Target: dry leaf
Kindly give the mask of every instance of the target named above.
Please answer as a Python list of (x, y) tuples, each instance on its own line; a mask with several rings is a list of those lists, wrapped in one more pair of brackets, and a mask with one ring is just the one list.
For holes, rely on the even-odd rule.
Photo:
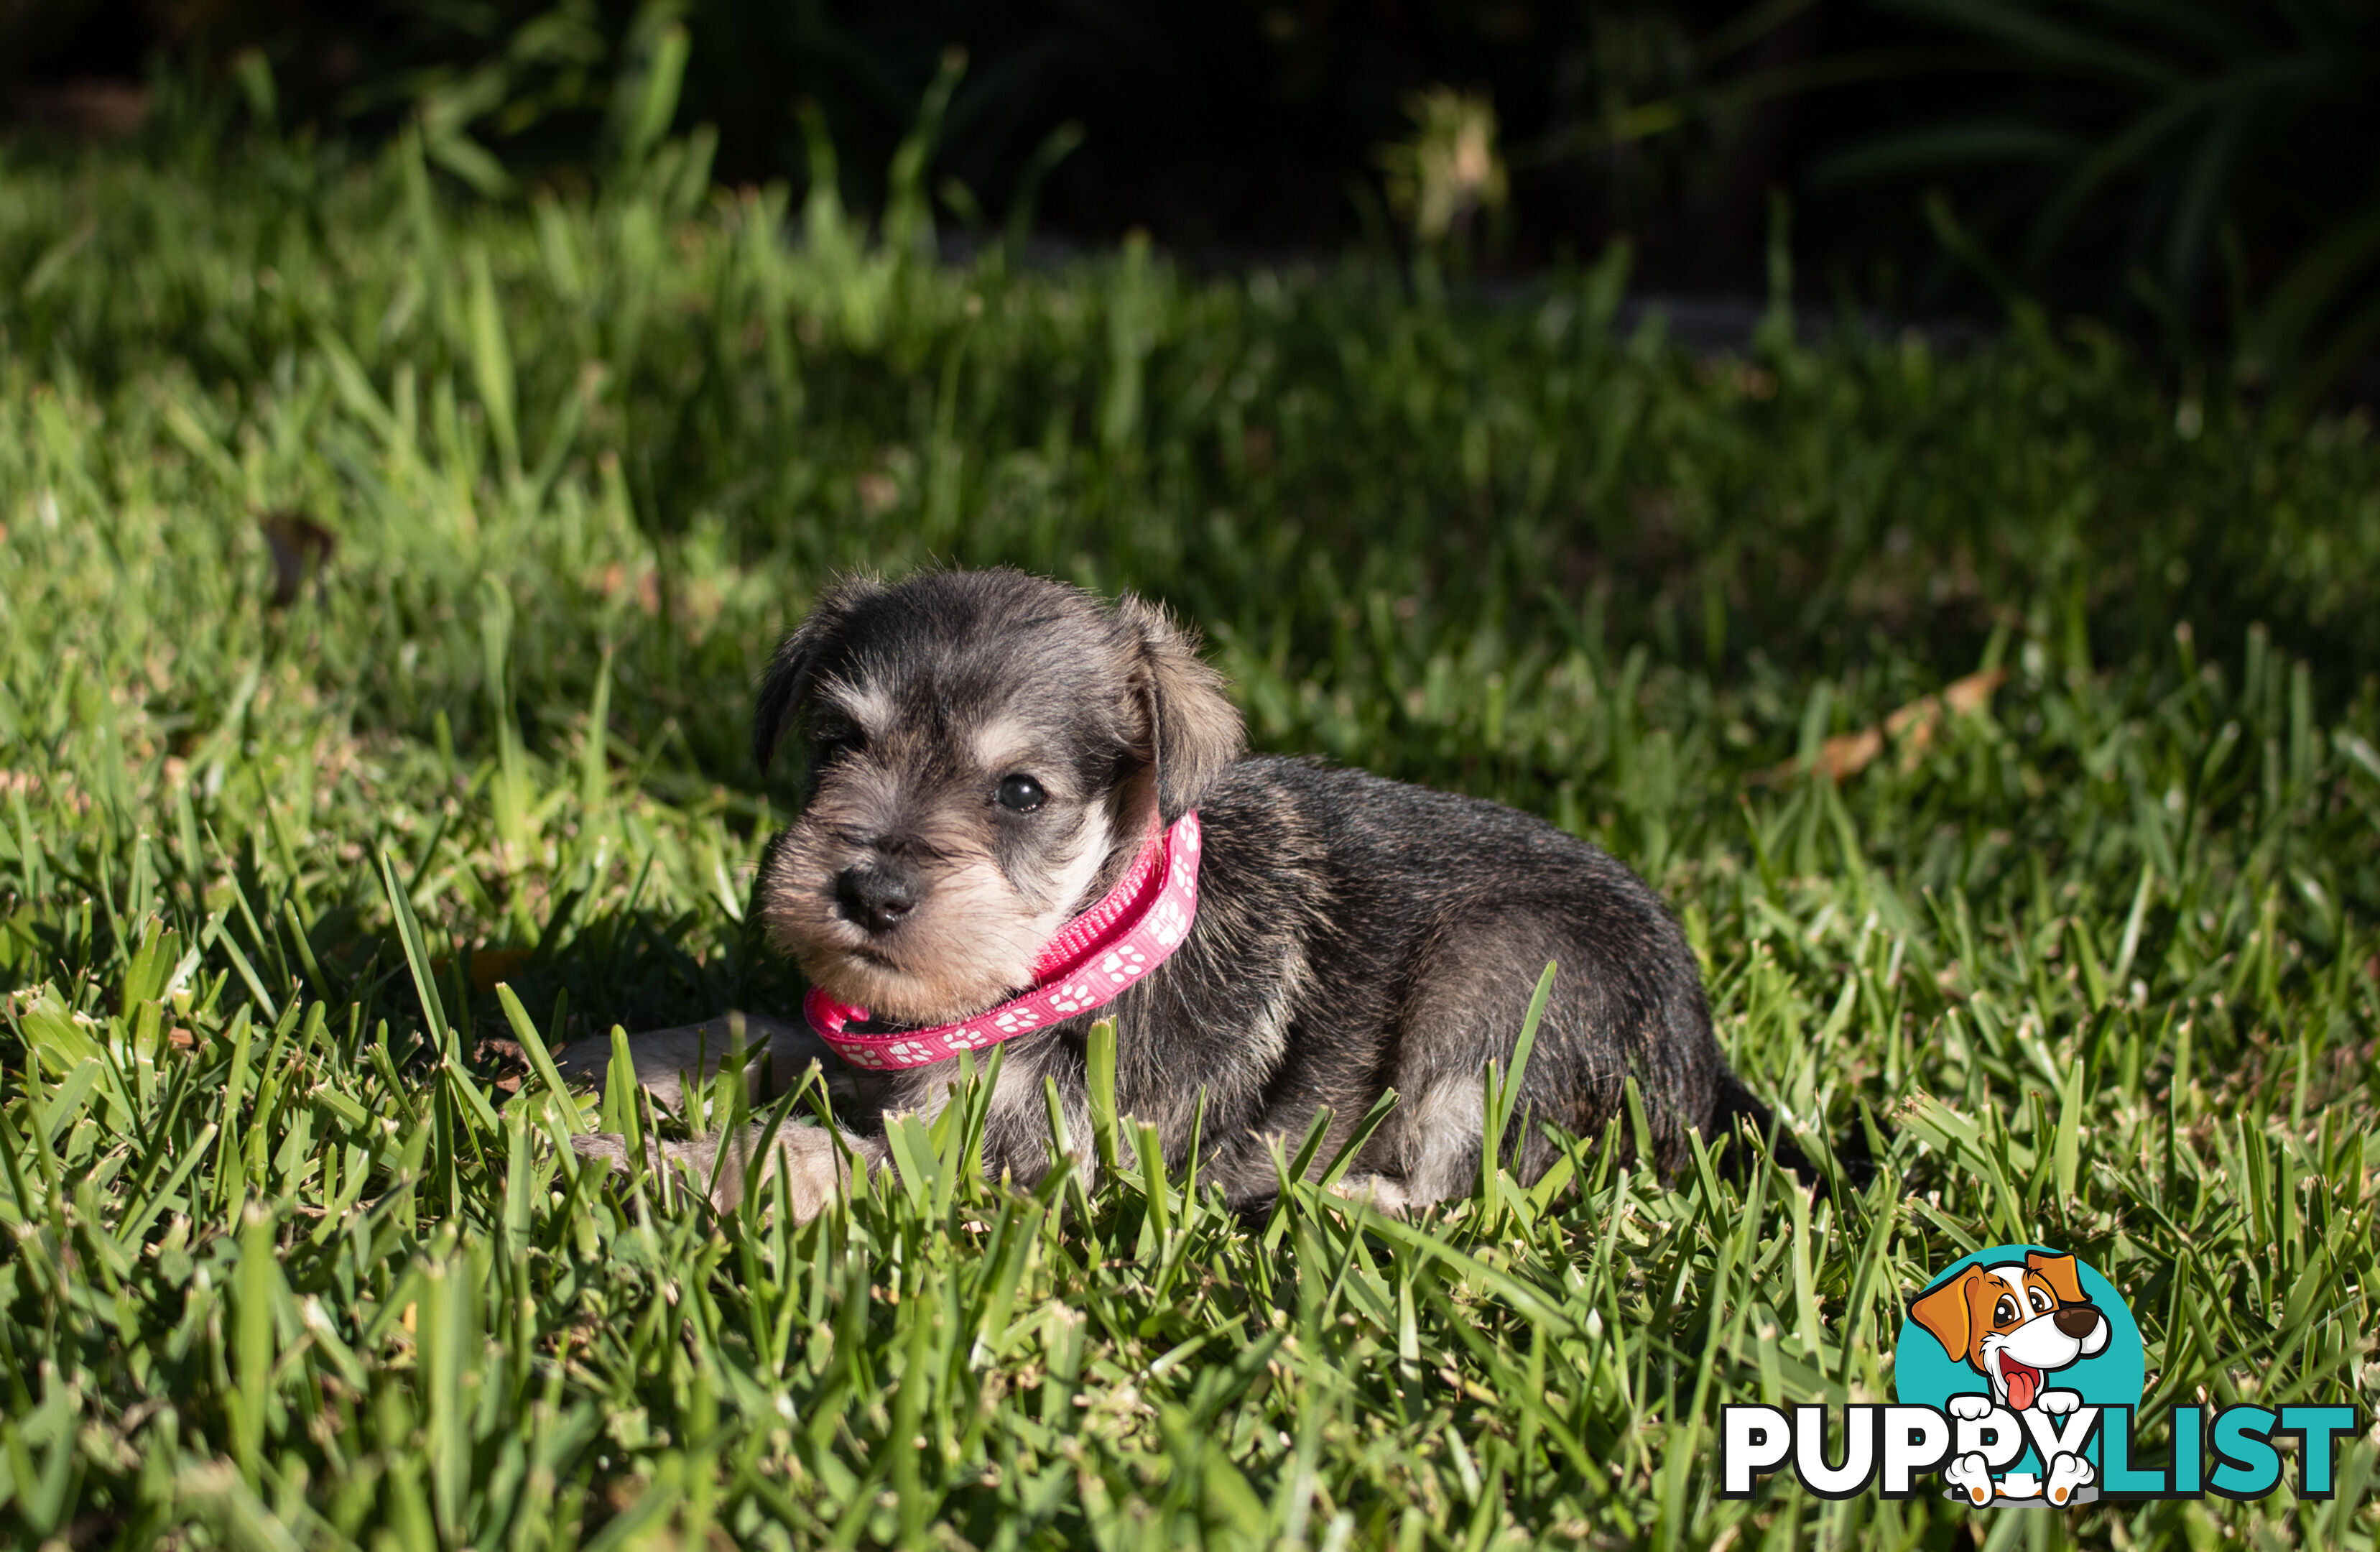
[[(1822, 771), (1839, 784), (1862, 771), (1883, 752), (1888, 738), (1901, 744), (1903, 771), (1912, 770), (1930, 744), (1946, 713), (1964, 716), (1986, 708), (1993, 691), (2009, 677), (2006, 669), (1997, 667), (1966, 676), (1948, 686), (1938, 696), (1930, 695), (1896, 708), (1880, 726), (1826, 739), (1809, 769)], [(1759, 773), (1754, 779), (1779, 785), (1804, 772), (1797, 759)]]

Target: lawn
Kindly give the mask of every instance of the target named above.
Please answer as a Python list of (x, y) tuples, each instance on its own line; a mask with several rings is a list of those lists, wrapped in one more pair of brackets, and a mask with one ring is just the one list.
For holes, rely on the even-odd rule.
[[(710, 188), (698, 146), (672, 142), (594, 189), (494, 202), (461, 194), (405, 143), (370, 159), (302, 145), (0, 160), (0, 1528), (25, 1546), (1132, 1546), (1852, 1545), (2374, 1546), (2371, 1437), (2350, 1448), (2334, 1500), (2129, 1504), (1981, 1520), (1937, 1498), (1818, 1500), (1781, 1479), (1747, 1502), (1719, 1498), (1710, 1441), (1723, 1401), (1885, 1399), (1905, 1300), (1966, 1249), (2036, 1239), (2072, 1249), (2122, 1287), (2146, 1338), (2150, 1402), (2380, 1399), (2373, 1350), (2380, 1014), (2380, 447), (2357, 416), (2281, 426), (2191, 376), (2160, 383), (2107, 336), (2028, 315), (1978, 346), (1769, 323), (1742, 356), (1706, 360), (1616, 326), (1625, 253), (1483, 300), (1354, 261), (1197, 277), (1142, 246), (1033, 269), (988, 233), (964, 265), (929, 263), (914, 197), (871, 229), (824, 200)], [(1808, 1193), (1767, 1168), (1647, 1179), (1617, 1126), (1529, 1188), (1499, 1172), (1424, 1221), (1365, 1219), (1307, 1185), (1243, 1222), (1122, 1117), (1071, 1143), (1109, 1167), (1006, 1188), (969, 1169), (971, 1103), (900, 1133), (906, 1167), (813, 1225), (708, 1208), (665, 1178), (601, 1178), (557, 1143), (599, 1118), (540, 1076), (540, 1048), (741, 1007), (789, 1012), (797, 985), (746, 926), (751, 863), (793, 798), (748, 753), (749, 681), (833, 570), (1002, 562), (1164, 599), (1203, 629), (1261, 749), (1305, 752), (1530, 808), (1628, 860), (1672, 901), (1704, 962), (1724, 1047), (1810, 1149), (1875, 1134), (1876, 1178)]]

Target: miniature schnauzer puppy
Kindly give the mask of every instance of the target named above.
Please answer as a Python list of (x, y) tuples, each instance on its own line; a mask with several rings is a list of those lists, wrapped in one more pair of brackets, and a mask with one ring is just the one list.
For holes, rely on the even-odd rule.
[[(1668, 1176), (1687, 1159), (1689, 1128), (1715, 1141), (1742, 1120), (1767, 1132), (1771, 1118), (1731, 1072), (1715, 1042), (1695, 959), (1663, 902), (1624, 866), (1597, 848), (1515, 810), (1299, 759), (1243, 756), (1243, 722), (1189, 635), (1157, 606), (1130, 595), (1108, 605), (1075, 588), (1010, 570), (921, 573), (892, 586), (863, 579), (835, 586), (777, 652), (759, 692), (754, 746), (764, 769), (786, 733), (799, 727), (809, 794), (798, 818), (769, 845), (754, 891), (759, 922), (812, 983), (806, 1028), (753, 1018), (744, 1038), (784, 1076), (821, 1056), (856, 1125), (839, 1150), (822, 1128), (783, 1127), (759, 1166), (784, 1171), (796, 1212), (815, 1213), (838, 1186), (845, 1150), (867, 1168), (883, 1166), (882, 1118), (946, 1104), (961, 1050), (1005, 1045), (984, 1138), (986, 1169), (1030, 1183), (1050, 1166), (1044, 1078), (1054, 1079), (1070, 1138), (1090, 1136), (1085, 1038), (1095, 1018), (1117, 1020), (1116, 1108), (1156, 1124), (1171, 1167), (1186, 1164), (1196, 1133), (1201, 1171), (1238, 1204), (1258, 1204), (1279, 1190), (1274, 1150), (1330, 1107), (1325, 1160), (1387, 1089), (1398, 1097), (1340, 1189), (1397, 1212), (1464, 1193), (1481, 1168), (1484, 1070), (1509, 1068), (1540, 972), (1559, 966), (1523, 1080), (1521, 1112), (1592, 1139), (1623, 1108), (1626, 1079), (1639, 1082), (1657, 1168)], [(724, 1021), (632, 1041), (639, 1081), (674, 1101), (679, 1074), (730, 1044)], [(750, 1134), (673, 1146), (724, 1203), (739, 1198), (759, 1142)], [(1539, 1126), (1524, 1123), (1508, 1143), (1518, 1176), (1534, 1180), (1558, 1155)], [(584, 1042), (564, 1065), (599, 1079), (609, 1046)], [(582, 1143), (617, 1159), (616, 1138)], [(1779, 1158), (1805, 1167), (1781, 1137)]]

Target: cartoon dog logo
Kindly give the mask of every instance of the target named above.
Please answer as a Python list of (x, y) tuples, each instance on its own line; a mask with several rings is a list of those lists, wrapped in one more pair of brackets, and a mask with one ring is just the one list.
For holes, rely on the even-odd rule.
[[(2047, 1420), (2071, 1413), (2083, 1403), (2078, 1391), (2048, 1387), (2047, 1377), (2107, 1347), (2109, 1322), (2081, 1288), (2074, 1256), (2028, 1252), (2022, 1260), (1969, 1266), (1914, 1301), (1910, 1317), (1932, 1335), (1954, 1361), (1961, 1361), (1988, 1382), (1989, 1394), (1955, 1394), (1948, 1398), (1948, 1411), (1954, 1419), (1980, 1422), (1999, 1407), (2018, 1415), (2035, 1409)], [(2046, 1484), (2028, 1473), (2010, 1473), (1995, 1481), (1983, 1453), (1972, 1451), (1955, 1458), (1943, 1471), (1944, 1479), (1979, 1508), (1995, 1498), (2066, 1505), (2095, 1477), (2095, 1468), (2081, 1453), (2079, 1438), (2074, 1449), (2058, 1451), (2046, 1460)]]

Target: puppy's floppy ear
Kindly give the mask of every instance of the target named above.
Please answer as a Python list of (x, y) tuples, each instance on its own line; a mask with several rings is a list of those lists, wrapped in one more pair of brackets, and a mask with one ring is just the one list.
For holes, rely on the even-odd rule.
[(1969, 1288), (1981, 1275), (1971, 1268), (1964, 1274), (1921, 1296), (1911, 1306), (1911, 1317), (1936, 1338), (1952, 1359), (1961, 1362), (1968, 1361), (1972, 1317)]
[(2079, 1303), (2088, 1301), (2080, 1285), (2076, 1259), (2070, 1254), (2051, 1255), (2030, 1251), (2025, 1258), (2028, 1269), (2043, 1277), (2049, 1285), (2061, 1303)]
[(780, 738), (797, 715), (811, 688), (820, 658), (835, 632), (856, 605), (881, 589), (874, 578), (862, 575), (837, 579), (821, 592), (809, 616), (782, 641), (762, 677), (756, 705), (753, 746), (757, 764), (765, 775)]
[(1197, 657), (1196, 638), (1175, 623), (1160, 606), (1128, 593), (1116, 602), (1116, 619), (1128, 634), (1135, 657), (1131, 675), (1133, 692), (1142, 702), (1147, 753), (1157, 764), (1161, 818), (1168, 826), (1199, 804), (1244, 747), (1244, 727), (1240, 715), (1223, 692), (1223, 678)]

